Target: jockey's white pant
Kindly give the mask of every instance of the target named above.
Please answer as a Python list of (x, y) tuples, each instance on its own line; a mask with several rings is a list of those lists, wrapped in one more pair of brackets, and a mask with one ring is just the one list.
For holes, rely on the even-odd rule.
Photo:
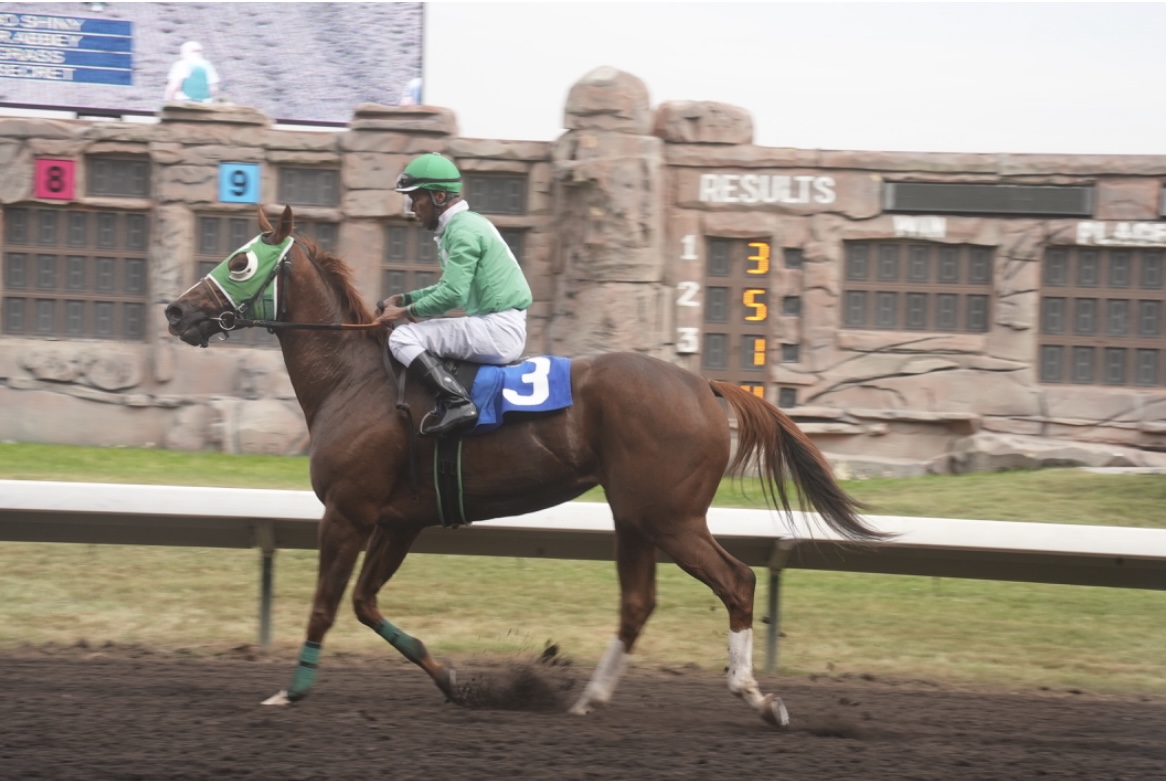
[(427, 350), (441, 358), (454, 358), (482, 363), (503, 365), (514, 362), (524, 353), (526, 337), (526, 310), (514, 309), (483, 315), (434, 319), (396, 325), (388, 337), (388, 344), (393, 356), (408, 367), (418, 355)]

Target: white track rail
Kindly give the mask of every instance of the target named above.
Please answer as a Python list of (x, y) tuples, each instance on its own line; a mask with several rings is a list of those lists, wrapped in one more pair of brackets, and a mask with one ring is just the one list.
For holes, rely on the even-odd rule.
[[(788, 567), (858, 572), (987, 579), (1166, 590), (1166, 529), (886, 516), (867, 516), (874, 527), (897, 535), (886, 542), (860, 546), (844, 542), (811, 514), (713, 507), (708, 526), (723, 547), (750, 566), (770, 569), (768, 670), (774, 668), (778, 632), (780, 572)], [(0, 540), (8, 541), (253, 548), (263, 551), (260, 642), (266, 646), (270, 639), (270, 579), (275, 549), (314, 549), (322, 505), (311, 491), (0, 480)], [(457, 529), (427, 528), (412, 549), (418, 553), (598, 560), (613, 560), (614, 532), (609, 508), (601, 503), (572, 502), (518, 517), (485, 521)]]

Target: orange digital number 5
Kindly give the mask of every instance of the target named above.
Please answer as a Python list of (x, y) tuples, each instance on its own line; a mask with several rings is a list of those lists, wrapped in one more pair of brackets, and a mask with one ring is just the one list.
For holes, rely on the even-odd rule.
[(761, 289), (752, 288), (744, 290), (742, 297), (742, 302), (747, 309), (753, 310), (753, 314), (745, 315), (745, 321), (756, 322), (766, 320), (768, 311), (766, 302), (757, 300), (760, 297), (764, 299), (768, 291)]

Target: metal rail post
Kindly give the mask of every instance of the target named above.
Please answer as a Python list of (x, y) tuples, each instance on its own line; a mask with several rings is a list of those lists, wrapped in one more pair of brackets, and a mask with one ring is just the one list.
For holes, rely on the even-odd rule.
[(255, 529), (255, 543), (261, 553), (260, 601), (259, 624), (259, 644), (262, 651), (266, 652), (270, 650), (271, 642), (273, 590), (274, 556), (276, 551), (275, 542), (274, 522), (270, 520), (257, 522)]
[(776, 673), (778, 660), (778, 642), (780, 634), (780, 593), (781, 575), (793, 549), (796, 544), (795, 540), (782, 538), (775, 542), (768, 565), (769, 579), (767, 614), (768, 622), (766, 648), (765, 673)]

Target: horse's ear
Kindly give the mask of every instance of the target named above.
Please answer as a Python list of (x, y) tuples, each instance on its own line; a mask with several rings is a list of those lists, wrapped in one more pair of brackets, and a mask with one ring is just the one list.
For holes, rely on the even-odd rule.
[(271, 225), (261, 206), (258, 210), (258, 225), (262, 234), (268, 234), (273, 230)]
[(294, 228), (294, 221), (292, 209), (288, 204), (281, 215), (277, 232), (273, 242), (275, 244), (280, 244), (291, 234)]

